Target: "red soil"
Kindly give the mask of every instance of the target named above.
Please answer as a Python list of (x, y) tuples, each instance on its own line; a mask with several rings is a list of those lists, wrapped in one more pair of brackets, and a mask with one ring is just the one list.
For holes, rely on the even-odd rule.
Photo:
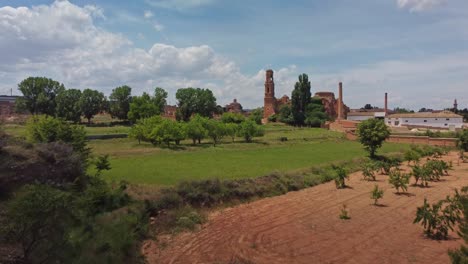
[[(458, 247), (464, 242), (452, 231), (449, 241), (436, 241), (425, 238), (422, 227), (413, 223), (417, 206), (422, 205), (424, 197), (433, 202), (443, 199), (457, 188), (468, 185), (468, 163), (457, 166), (457, 153), (452, 153), (443, 159), (453, 161), (454, 170), (440, 182), (430, 183), (430, 188), (409, 187), (408, 191), (409, 195), (396, 195), (395, 190), (387, 183), (387, 176), (379, 175), (376, 182), (363, 182), (361, 173), (352, 174), (348, 183), (350, 189), (336, 190), (334, 183), (328, 183), (297, 192), (292, 192), (282, 196), (265, 199), (212, 213), (207, 223), (198, 232), (181, 234), (170, 239), (167, 245), (162, 246), (154, 241), (147, 241), (143, 247), (143, 251), (149, 263), (434, 263), (449, 263), (447, 251)], [(384, 198), (378, 202), (384, 206), (376, 207), (370, 197), (370, 192), (375, 183), (385, 190)], [(347, 205), (352, 220), (340, 220), (339, 216), (343, 204)]]

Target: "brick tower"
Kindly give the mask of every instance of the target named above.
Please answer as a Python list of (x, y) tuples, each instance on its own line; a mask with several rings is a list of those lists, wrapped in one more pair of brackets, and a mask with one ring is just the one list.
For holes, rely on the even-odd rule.
[(273, 74), (273, 70), (270, 69), (266, 71), (265, 91), (264, 104), (264, 117), (265, 119), (275, 114), (276, 112), (276, 107), (275, 88)]

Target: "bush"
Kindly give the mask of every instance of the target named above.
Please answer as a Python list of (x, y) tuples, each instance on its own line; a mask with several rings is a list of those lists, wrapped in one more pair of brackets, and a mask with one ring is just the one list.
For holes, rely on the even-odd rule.
[(431, 173), (432, 173), (426, 165), (421, 165), (423, 166), (418, 165), (414, 165), (413, 167), (412, 165), (412, 170), (411, 174), (415, 179), (415, 185), (417, 185), (420, 179), (421, 181), (421, 187), (426, 187), (428, 186), (428, 182), (431, 178)]
[(455, 223), (459, 222), (461, 220), (462, 206), (458, 192), (457, 192), (454, 197), (448, 197), (444, 200), (440, 200), (440, 201), (431, 205), (428, 203), (425, 197), (423, 206), (417, 208), (416, 219), (415, 217), (414, 223), (421, 223), (425, 230), (425, 234), (429, 237), (435, 239), (447, 239), (449, 230), (453, 231)]
[(357, 133), (359, 137), (359, 140), (364, 147), (369, 153), (370, 157), (374, 158), (377, 150), (381, 147), (383, 143), (390, 135), (390, 130), (385, 124), (383, 120), (375, 119), (369, 119), (362, 122), (358, 125)]
[(390, 171), (389, 176), (389, 183), (394, 186), (394, 187), (397, 191), (397, 194), (399, 194), (401, 189), (405, 192), (407, 191), (407, 187), (409, 183), (410, 175), (408, 174), (402, 173), (401, 171), (397, 169), (394, 169)]
[(348, 178), (348, 175), (346, 171), (343, 167), (338, 166), (334, 166), (333, 168), (335, 172), (335, 181), (336, 187), (337, 189), (341, 189), (346, 187), (345, 180), (346, 179)]
[(415, 164), (418, 162), (421, 157), (421, 155), (417, 152), (413, 150), (409, 150), (405, 152), (404, 157), (407, 162), (408, 160), (408, 166), (412, 161), (414, 165)]
[(231, 123), (238, 124), (242, 123), (245, 119), (245, 116), (241, 114), (237, 113), (226, 112), (228, 113), (224, 113), (221, 117), (221, 121), (226, 124)]
[(384, 189), (380, 189), (378, 185), (375, 185), (374, 188), (371, 193), (371, 199), (374, 200), (374, 205), (377, 205), (379, 199), (383, 198), (384, 191), (382, 190)]
[(465, 151), (468, 151), (468, 129), (464, 129), (462, 133), (460, 133), (458, 137), (457, 144), (459, 148)]
[(62, 142), (70, 144), (74, 150), (86, 155), (90, 152), (86, 147), (86, 133), (83, 126), (77, 125), (71, 125), (65, 121), (49, 116), (33, 116), (27, 121), (26, 127), (27, 139), (32, 143), (39, 143)]
[(364, 179), (368, 181), (374, 181), (376, 180), (376, 176), (375, 174), (378, 169), (378, 167), (376, 163), (374, 162), (366, 162), (362, 167), (362, 171)]

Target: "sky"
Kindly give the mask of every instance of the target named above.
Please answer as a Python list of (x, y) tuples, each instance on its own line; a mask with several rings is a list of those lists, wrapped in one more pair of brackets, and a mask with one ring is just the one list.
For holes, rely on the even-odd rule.
[(270, 68), (275, 71), (276, 96), (290, 95), (299, 74), (308, 73), (312, 86), (312, 93), (323, 91), (337, 92), (339, 81), (344, 85), (344, 103), (353, 108), (359, 108), (368, 103), (382, 107), (385, 92), (389, 92), (389, 108), (402, 107), (417, 110), (422, 107), (438, 109), (451, 107), (455, 98), (462, 109), (468, 106), (468, 0), (255, 0), (135, 0), (131, 1), (91, 0), (0, 0), (0, 94), (20, 94), (16, 84), (30, 76), (45, 76), (61, 82), (68, 88), (93, 88), (109, 95), (114, 87), (130, 85), (134, 96), (146, 92), (153, 93), (155, 87), (163, 87), (169, 94), (168, 103), (175, 104), (176, 89), (188, 87), (210, 88), (221, 105), (229, 104), (236, 97), (245, 109), (263, 106), (265, 70)]

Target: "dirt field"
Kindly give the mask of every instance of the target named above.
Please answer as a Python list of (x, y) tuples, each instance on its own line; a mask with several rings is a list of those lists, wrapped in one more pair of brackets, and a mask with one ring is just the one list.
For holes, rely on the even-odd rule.
[[(456, 188), (468, 185), (468, 164), (457, 165), (457, 153), (452, 153), (444, 160), (453, 160), (454, 170), (440, 182), (430, 184), (430, 188), (409, 187), (408, 195), (397, 195), (387, 182), (387, 176), (378, 176), (377, 184), (385, 190), (384, 198), (380, 202), (383, 206), (379, 207), (373, 206), (370, 197), (370, 192), (375, 182), (363, 182), (361, 173), (352, 174), (349, 182), (350, 189), (337, 190), (332, 182), (301, 191), (262, 200), (213, 213), (199, 232), (181, 234), (173, 238), (165, 245), (148, 241), (142, 248), (150, 263), (434, 263), (449, 263), (448, 249), (458, 247), (463, 241), (453, 232), (449, 241), (435, 241), (424, 238), (422, 226), (413, 223), (417, 206), (422, 205), (425, 196), (431, 202), (442, 199)], [(351, 220), (340, 220), (338, 216), (343, 203), (349, 208)]]

